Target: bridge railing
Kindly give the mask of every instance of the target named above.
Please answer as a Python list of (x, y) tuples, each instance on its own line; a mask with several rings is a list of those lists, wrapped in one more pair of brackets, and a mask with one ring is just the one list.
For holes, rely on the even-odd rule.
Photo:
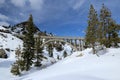
[(41, 36), (41, 38), (50, 39), (67, 39), (80, 40), (84, 40), (84, 38), (80, 37), (66, 37), (54, 36)]

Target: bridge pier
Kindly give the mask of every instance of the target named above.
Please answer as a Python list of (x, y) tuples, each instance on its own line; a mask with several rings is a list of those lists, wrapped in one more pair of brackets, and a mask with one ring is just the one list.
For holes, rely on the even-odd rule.
[(79, 40), (79, 42), (80, 46), (79, 44), (80, 48), (79, 50), (82, 51), (83, 50), (82, 46), (83, 48), (82, 44), (82, 40)]

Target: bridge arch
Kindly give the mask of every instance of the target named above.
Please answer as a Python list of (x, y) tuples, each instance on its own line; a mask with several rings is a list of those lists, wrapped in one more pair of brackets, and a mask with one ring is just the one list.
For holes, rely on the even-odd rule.
[(73, 50), (77, 51), (77, 48), (70, 43), (66, 41), (59, 39), (51, 39), (49, 40), (44, 42), (41, 46), (42, 47), (43, 47), (48, 43), (56, 41), (63, 42), (69, 45), (70, 45), (70, 46)]

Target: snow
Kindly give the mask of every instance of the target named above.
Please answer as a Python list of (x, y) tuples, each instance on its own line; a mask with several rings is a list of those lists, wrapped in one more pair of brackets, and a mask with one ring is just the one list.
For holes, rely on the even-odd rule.
[[(120, 80), (120, 75), (119, 77), (120, 72), (120, 68), (119, 70), (120, 64), (119, 65), (120, 61), (120, 56), (119, 52), (120, 48), (118, 49), (107, 49), (107, 53), (104, 55), (100, 55), (102, 56), (98, 57), (95, 55), (89, 54), (90, 49), (88, 49), (84, 51), (80, 52), (76, 52), (72, 55), (57, 63), (45, 69), (43, 69), (39, 71), (32, 73), (26, 76), (23, 76), (26, 78), (22, 78), (19, 80), (37, 80), (35, 79), (40, 80)], [(77, 53), (78, 55), (80, 54), (84, 54), (84, 55), (80, 57), (72, 56)]]
[(0, 48), (13, 50), (9, 52), (6, 51), (10, 59), (11, 58), (15, 58), (15, 54), (14, 54), (16, 49), (20, 46), (22, 47), (23, 41), (12, 35), (12, 34), (0, 32)]
[(13, 80), (13, 78), (14, 78), (10, 72), (11, 66), (13, 62), (13, 60), (9, 59), (0, 59), (0, 80)]
[[(19, 39), (11, 34), (2, 32), (0, 32), (0, 49), (4, 49), (6, 52), (8, 56), (8, 57), (9, 58), (5, 59), (0, 58), (0, 73), (1, 77), (0, 75), (0, 80), (5, 80), (9, 78), (11, 79), (12, 75), (11, 73), (10, 75), (10, 71), (11, 65), (15, 60), (15, 53), (16, 47), (17, 49), (20, 45), (21, 47), (23, 43), (22, 40)], [(2, 30), (6, 30), (4, 27), (0, 26), (1, 31)], [(7, 49), (10, 49), (10, 51), (5, 50)]]
[[(9, 58), (5, 59), (0, 58), (0, 80), (9, 80), (7, 79), (13, 80), (13, 78), (14, 78), (10, 72), (11, 66), (15, 60), (15, 51), (20, 45), (22, 48), (23, 41), (16, 37), (11, 34), (2, 32), (0, 32), (0, 49), (4, 49), (6, 52), (8, 56), (8, 57)], [(1, 26), (0, 25), (0, 29), (7, 30)], [(8, 48), (11, 50), (9, 51), (5, 50)]]
[(4, 27), (0, 26), (0, 30), (6, 30)]
[[(21, 46), (22, 40), (19, 39), (13, 36), (11, 34), (8, 34), (8, 33), (2, 33), (3, 35), (5, 35), (7, 38), (5, 38), (6, 37), (0, 36), (0, 45), (3, 45), (3, 48), (10, 48), (11, 50), (15, 50), (16, 48), (19, 47), (19, 44)], [(1, 33), (1, 32), (0, 32)]]
[(65, 44), (63, 47), (63, 50), (61, 51), (57, 51), (54, 47), (53, 52), (53, 57), (49, 57), (49, 53), (46, 48), (45, 46), (43, 52), (45, 54), (43, 54), (47, 59), (48, 60), (44, 60), (43, 63), (44, 64), (48, 65), (52, 63), (54, 63), (58, 61), (58, 57), (59, 55), (59, 59), (64, 59), (63, 55), (65, 50), (67, 53), (67, 55), (71, 55), (71, 53), (72, 49), (71, 49), (70, 45)]
[(23, 75), (20, 77), (16, 76), (18, 77), (13, 76), (9, 71), (10, 71), (10, 66), (12, 62), (12, 58), (10, 61), (10, 59), (4, 60), (6, 59), (0, 59), (0, 75), (2, 75), (1, 78), (0, 76), (0, 80), (120, 80), (120, 75), (119, 77), (120, 71), (120, 52), (120, 48), (109, 48), (108, 50), (107, 48), (104, 54), (100, 54), (100, 57), (96, 57), (98, 56), (92, 54), (91, 51), (91, 49), (87, 49), (83, 51), (74, 52), (71, 56), (69, 56), (62, 60), (46, 68), (40, 69), (42, 70), (37, 70), (31, 71), (27, 74)]
[[(120, 71), (120, 48), (108, 48), (104, 50), (98, 52), (98, 55), (100, 55), (100, 57), (96, 57), (98, 56), (92, 54), (92, 49), (90, 48), (86, 49), (83, 51), (79, 51), (71, 53), (71, 48), (69, 45), (65, 45), (64, 48), (64, 50), (60, 52), (59, 52), (54, 49), (53, 56), (55, 57), (53, 58), (48, 57), (48, 53), (44, 48), (44, 55), (46, 55), (47, 57), (48, 58), (46, 61), (46, 59), (42, 62), (43, 64), (42, 68), (39, 69), (33, 68), (29, 71), (25, 73), (24, 73), (20, 76), (15, 76), (10, 73), (11, 66), (15, 60), (15, 52), (16, 48), (17, 48), (23, 44), (22, 40), (19, 39), (11, 34), (7, 33), (0, 32), (0, 48), (7, 49), (5, 48), (10, 48), (10, 50), (14, 50), (9, 52), (7, 51), (6, 51), (9, 56), (9, 58), (5, 59), (0, 58), (0, 80), (120, 80), (120, 75), (119, 77)], [(63, 52), (65, 50), (68, 54), (69, 56), (65, 58), (61, 57), (63, 56)], [(63, 60), (57, 60), (57, 56), (59, 55), (62, 59)], [(0, 26), (0, 29), (4, 29), (4, 28)], [(52, 61), (54, 63), (51, 65)]]

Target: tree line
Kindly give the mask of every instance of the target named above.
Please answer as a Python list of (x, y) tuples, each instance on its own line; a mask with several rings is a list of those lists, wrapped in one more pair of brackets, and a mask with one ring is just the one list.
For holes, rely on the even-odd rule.
[(86, 45), (92, 47), (94, 55), (96, 53), (95, 46), (98, 44), (104, 46), (108, 48), (113, 47), (119, 47), (118, 42), (120, 41), (119, 36), (120, 25), (117, 24), (115, 20), (113, 20), (111, 11), (103, 4), (101, 10), (100, 8), (100, 12), (99, 16), (93, 5), (90, 5), (89, 13), (88, 18), (88, 26), (86, 32), (85, 41), (86, 39)]

